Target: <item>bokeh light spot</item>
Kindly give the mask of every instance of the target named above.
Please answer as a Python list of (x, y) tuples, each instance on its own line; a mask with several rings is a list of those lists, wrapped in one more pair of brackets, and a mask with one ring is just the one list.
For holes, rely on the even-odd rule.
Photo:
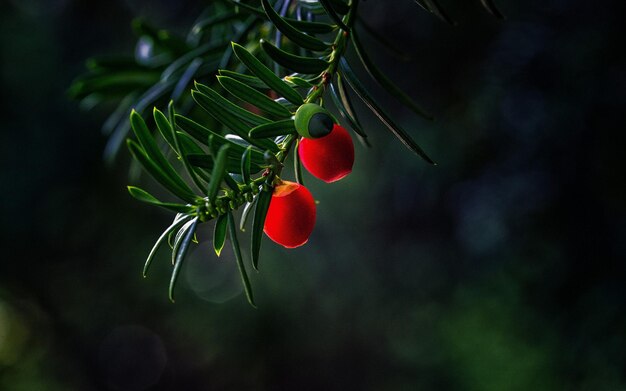
[(27, 324), (19, 313), (12, 308), (9, 303), (5, 302), (0, 299), (0, 368), (3, 366), (10, 366), (17, 363), (23, 352), (30, 335), (30, 330)]
[(215, 254), (211, 241), (200, 243), (197, 247), (189, 256), (186, 262), (186, 278), (189, 286), (196, 294), (196, 295), (204, 300), (215, 303), (223, 303), (241, 294), (243, 289), (233, 252), (229, 242), (226, 243), (219, 259)]

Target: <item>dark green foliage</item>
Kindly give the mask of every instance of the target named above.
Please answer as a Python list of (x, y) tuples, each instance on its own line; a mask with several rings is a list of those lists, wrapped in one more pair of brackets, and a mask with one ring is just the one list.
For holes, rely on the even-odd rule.
[[(253, 296), (239, 245), (233, 211), (245, 205), (239, 224), (240, 231), (244, 231), (247, 219), (253, 212), (251, 238), (251, 264), (257, 271), (265, 219), (272, 196), (275, 179), (280, 177), (287, 156), (296, 149), (299, 138), (292, 118), (300, 106), (306, 103), (324, 104), (327, 91), (343, 120), (367, 146), (366, 134), (343, 82), (347, 81), (360, 99), (401, 142), (428, 162), (433, 163), (416, 142), (385, 113), (353, 71), (344, 55), (351, 42), (361, 64), (373, 79), (406, 106), (425, 118), (431, 118), (385, 75), (371, 60), (353, 27), (357, 18), (358, 0), (321, 0), (317, 3), (261, 0), (259, 4), (228, 0), (214, 3), (184, 38), (156, 29), (142, 21), (133, 23), (139, 39), (136, 57), (103, 58), (88, 60), (88, 74), (78, 78), (70, 89), (70, 95), (92, 105), (102, 102), (117, 102), (117, 107), (103, 125), (111, 135), (107, 152), (112, 157), (131, 127), (137, 141), (127, 140), (130, 152), (146, 171), (170, 193), (185, 203), (161, 201), (139, 187), (129, 186), (128, 190), (135, 199), (179, 213), (172, 223), (158, 239), (147, 259), (144, 269), (145, 275), (158, 248), (166, 239), (171, 246), (172, 272), (169, 295), (172, 301), (176, 281), (199, 224), (214, 220), (213, 248), (219, 257), (228, 236), (231, 242), (248, 301), (254, 306)], [(416, 0), (422, 7), (447, 21), (451, 21), (435, 0)], [(296, 152), (293, 159), (295, 179), (302, 184), (301, 165)], [(496, 16), (502, 17), (491, 1), (483, 0), (483, 5)], [(154, 107), (150, 124), (144, 120), (145, 110)], [(380, 37), (384, 45), (391, 46), (382, 34), (371, 33)], [(283, 76), (281, 68), (292, 72)], [(313, 22), (313, 14), (321, 19)], [(324, 121), (325, 128), (333, 126)]]
[(225, 244), (226, 236), (226, 231), (228, 222), (227, 215), (223, 214), (218, 217), (215, 223), (213, 239), (213, 246), (217, 256), (219, 257), (223, 248)]
[(401, 142), (429, 163), (434, 164), (434, 161), (428, 157), (418, 144), (409, 136), (407, 132), (397, 125), (376, 102), (371, 96), (363, 85), (359, 81), (346, 61), (342, 59), (340, 66), (342, 74), (344, 74), (348, 82), (357, 94), (370, 109)]
[(255, 269), (258, 270), (258, 265), (263, 229), (265, 220), (271, 199), (272, 193), (271, 181), (268, 180), (259, 195), (255, 207), (252, 225), (251, 250), (252, 258), (252, 264)]
[(269, 19), (276, 27), (280, 31), (295, 44), (301, 47), (309, 50), (322, 52), (330, 49), (330, 45), (310, 35), (308, 35), (304, 32), (299, 30), (288, 22), (287, 20), (283, 18), (273, 9), (268, 0), (262, 0), (261, 2), (264, 10)]
[(237, 229), (235, 221), (231, 211), (227, 212), (227, 218), (229, 233), (238, 268), (241, 276), (243, 285), (247, 300), (252, 306), (256, 308), (256, 304), (255, 304), (252, 290), (247, 273), (241, 252), (237, 235)]
[(302, 97), (272, 71), (241, 45), (233, 42), (233, 49), (236, 55), (249, 70), (251, 72), (277, 93), (295, 105), (299, 105), (303, 103)]
[(260, 43), (263, 50), (277, 63), (295, 72), (307, 74), (311, 74), (320, 73), (329, 67), (329, 63), (319, 58), (299, 56), (287, 52), (278, 48), (274, 45), (262, 39)]
[(364, 67), (375, 81), (397, 98), (402, 103), (411, 109), (417, 114), (432, 121), (433, 117), (420, 107), (405, 93), (390, 80), (370, 59), (361, 43), (356, 31), (354, 31), (351, 36), (355, 50)]
[(278, 103), (264, 94), (240, 81), (227, 76), (218, 76), (217, 78), (222, 87), (236, 97), (253, 105), (268, 114), (280, 118), (287, 118), (291, 116), (290, 111), (284, 106)]
[(338, 14), (333, 7), (330, 1), (326, 0), (320, 0), (319, 2), (323, 7), (328, 14), (329, 16), (342, 30), (347, 32), (351, 29), (345, 24), (343, 20)]
[(195, 234), (199, 218), (197, 216), (184, 225), (182, 227), (176, 236), (172, 252), (173, 270), (170, 281), (169, 292), (169, 297), (171, 301), (174, 301), (174, 289), (182, 264), (184, 260), (190, 244)]
[(261, 138), (274, 137), (283, 135), (296, 134), (296, 129), (294, 125), (294, 121), (290, 119), (271, 123), (260, 125), (250, 130), (249, 135), (252, 138)]

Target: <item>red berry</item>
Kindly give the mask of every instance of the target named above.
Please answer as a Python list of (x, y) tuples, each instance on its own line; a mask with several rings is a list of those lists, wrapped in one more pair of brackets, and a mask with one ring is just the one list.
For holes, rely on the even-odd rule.
[(275, 186), (265, 222), (264, 227), (264, 231), (268, 237), (277, 243), (287, 248), (293, 248), (298, 247), (306, 243), (315, 225), (316, 213), (316, 208), (314, 199), (309, 190), (299, 184), (287, 181), (283, 181), (280, 185)]
[(300, 141), (298, 152), (303, 166), (314, 176), (328, 183), (342, 179), (352, 171), (354, 160), (354, 146), (351, 137), (345, 128), (337, 124), (335, 124), (330, 134), (320, 138), (304, 138)]

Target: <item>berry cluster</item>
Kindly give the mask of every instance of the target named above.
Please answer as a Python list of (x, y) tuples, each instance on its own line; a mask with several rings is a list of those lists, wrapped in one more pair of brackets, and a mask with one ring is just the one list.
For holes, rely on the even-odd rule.
[[(303, 166), (315, 177), (329, 183), (337, 181), (345, 177), (351, 172), (354, 161), (354, 147), (351, 137), (346, 129), (336, 123), (328, 112), (319, 105), (308, 103), (300, 106), (295, 115), (295, 126), (301, 139), (299, 143), (297, 152)], [(301, 184), (283, 180), (277, 178), (264, 226), (264, 233), (275, 242), (287, 248), (293, 248), (298, 247), (306, 243), (315, 226), (316, 212), (315, 200), (309, 190)]]

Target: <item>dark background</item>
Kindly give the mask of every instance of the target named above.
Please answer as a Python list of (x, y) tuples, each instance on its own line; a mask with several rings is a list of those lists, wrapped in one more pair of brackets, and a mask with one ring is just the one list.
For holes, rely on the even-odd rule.
[(124, 150), (114, 166), (108, 168), (101, 159), (106, 137), (99, 132), (105, 111), (83, 112), (65, 96), (71, 80), (82, 71), (85, 57), (101, 53), (132, 52), (135, 39), (129, 25), (135, 15), (145, 16), (159, 26), (183, 32), (203, 5), (193, 1), (4, 0), (0, 2), (0, 200), (3, 244), (0, 265), (0, 390), (340, 390), (626, 390), (626, 180), (624, 117), (626, 19), (624, 1), (551, 0), (497, 1), (508, 19), (502, 23), (485, 12), (477, 1), (441, 1), (460, 25), (451, 28), (407, 0), (363, 2), (361, 16), (404, 47), (413, 60), (400, 62), (374, 42), (366, 42), (375, 61), (412, 96), (436, 114), (437, 122), (421, 121), (372, 84), (375, 94), (440, 164), (428, 167), (392, 138), (363, 107), (361, 114), (375, 146), (370, 151), (359, 146), (353, 174), (330, 186), (308, 177), (308, 184), (319, 202), (317, 227), (306, 247), (288, 251), (265, 239), (260, 273), (251, 276), (260, 309), (250, 309), (242, 295), (231, 252), (217, 260), (210, 247), (210, 228), (205, 226), (180, 278), (177, 304), (167, 301), (168, 261), (165, 250), (160, 254), (148, 279), (140, 278), (143, 259), (172, 216), (132, 200), (126, 193), (128, 156)]

